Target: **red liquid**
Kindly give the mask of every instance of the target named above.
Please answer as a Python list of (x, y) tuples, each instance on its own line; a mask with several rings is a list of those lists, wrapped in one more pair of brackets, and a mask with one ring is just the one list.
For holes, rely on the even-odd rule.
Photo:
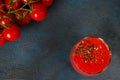
[(89, 76), (95, 75), (104, 71), (109, 64), (111, 59), (111, 53), (108, 46), (107, 45), (101, 38), (95, 37), (87, 37), (85, 38), (80, 41), (72, 48), (70, 56), (70, 60), (73, 67), (77, 72), (84, 75)]

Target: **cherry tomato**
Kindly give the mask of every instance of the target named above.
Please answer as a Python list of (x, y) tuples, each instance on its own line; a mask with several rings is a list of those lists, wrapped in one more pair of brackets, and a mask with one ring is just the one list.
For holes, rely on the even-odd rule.
[(48, 7), (52, 5), (54, 1), (55, 0), (42, 0), (43, 3)]
[(31, 19), (29, 11), (28, 11), (25, 9), (20, 10), (22, 9), (18, 10), (15, 14), (15, 17), (17, 22), (22, 25), (26, 25), (30, 23)]
[(98, 74), (102, 72), (106, 69), (110, 62), (111, 58), (111, 53), (109, 48), (107, 44), (105, 44), (107, 43), (103, 41), (103, 39), (96, 37), (86, 37), (84, 38), (77, 43), (72, 49), (70, 55), (70, 60), (73, 67), (77, 72), (86, 76), (93, 76)]
[(31, 0), (21, 0), (23, 4), (25, 4), (29, 2)]
[(41, 21), (45, 19), (47, 15), (47, 10), (45, 9), (46, 10), (40, 9), (35, 9), (37, 10), (33, 10), (31, 14), (31, 18), (36, 21)]
[(31, 3), (32, 3), (36, 0), (22, 0), (22, 3), (24, 4)]
[(15, 15), (13, 14), (6, 14), (5, 17), (6, 15), (8, 19), (9, 17), (10, 23), (15, 23)]
[(18, 9), (21, 5), (21, 0), (5, 0), (6, 8), (6, 9), (10, 10), (8, 9), (13, 10), (14, 10)]
[(5, 17), (5, 18), (0, 19), (0, 24), (1, 26), (5, 26), (9, 24), (10, 22), (9, 18)]
[(31, 7), (33, 10), (38, 9), (47, 10), (47, 9), (44, 3), (42, 2), (37, 2), (32, 4), (31, 3)]
[(4, 11), (0, 11), (0, 19), (3, 15), (4, 17), (5, 12)]
[(2, 30), (0, 30), (0, 46), (1, 46), (5, 45), (6, 41), (7, 40), (3, 37), (2, 32)]
[(31, 6), (32, 10), (33, 10), (31, 14), (31, 18), (36, 21), (41, 21), (45, 19), (47, 15), (47, 11), (48, 13), (46, 6), (41, 2), (37, 2), (39, 3), (35, 3), (31, 4)]
[(4, 10), (4, 5), (2, 0), (0, 0), (0, 10)]
[(3, 34), (4, 38), (10, 41), (14, 41), (18, 39), (20, 36), (21, 32), (19, 27), (15, 24), (11, 24), (8, 28), (4, 29)]

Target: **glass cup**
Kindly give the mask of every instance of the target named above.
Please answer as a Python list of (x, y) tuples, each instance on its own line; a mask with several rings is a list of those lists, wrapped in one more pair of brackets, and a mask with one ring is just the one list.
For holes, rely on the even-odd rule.
[(77, 71), (80, 74), (87, 76), (93, 76), (97, 75), (105, 70), (108, 66), (111, 60), (111, 52), (107, 44), (103, 39), (98, 37), (90, 36), (91, 37), (86, 37), (82, 39), (74, 45), (72, 49), (71, 48), (70, 57), (70, 61), (72, 65), (72, 66), (76, 72)]

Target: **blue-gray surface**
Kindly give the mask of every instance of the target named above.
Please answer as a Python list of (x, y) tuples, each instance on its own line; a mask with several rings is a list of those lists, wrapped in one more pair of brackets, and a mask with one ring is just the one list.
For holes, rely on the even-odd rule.
[[(19, 40), (15, 42), (8, 42), (5, 46), (1, 47), (0, 48), (0, 80), (120, 80), (120, 0), (55, 0), (54, 5), (49, 8), (49, 12), (47, 17), (45, 20), (41, 22), (37, 22), (33, 21), (29, 25), (25, 26), (21, 26), (22, 34)], [(108, 44), (109, 45), (112, 52), (112, 59), (111, 63), (107, 69), (102, 73), (99, 75), (92, 77), (86, 77), (81, 75), (74, 71), (69, 61), (69, 54), (72, 47), (75, 43), (81, 39), (86, 36), (90, 36), (92, 35), (97, 36), (103, 38)]]

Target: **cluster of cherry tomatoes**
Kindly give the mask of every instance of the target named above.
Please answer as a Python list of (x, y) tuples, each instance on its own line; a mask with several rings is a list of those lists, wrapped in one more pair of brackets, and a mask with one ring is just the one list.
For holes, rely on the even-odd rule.
[(29, 24), (30, 23), (32, 19), (36, 21), (41, 21), (45, 19), (47, 15), (48, 11), (47, 10), (48, 7), (52, 5), (53, 1), (54, 0), (0, 0), (0, 46), (2, 46), (8, 41), (16, 41), (20, 36), (21, 32), (19, 27), (18, 24), (25, 25)]

